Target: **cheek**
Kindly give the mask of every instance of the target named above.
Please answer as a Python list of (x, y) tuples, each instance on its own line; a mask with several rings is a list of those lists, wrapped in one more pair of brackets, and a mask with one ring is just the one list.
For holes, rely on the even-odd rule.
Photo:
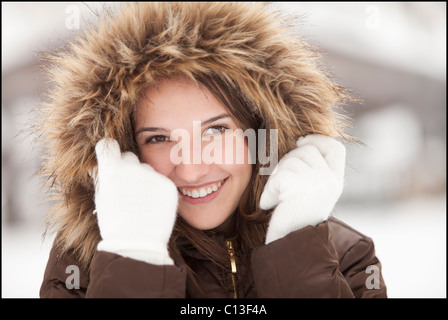
[[(251, 177), (252, 171), (251, 157), (248, 144), (243, 137), (239, 137), (231, 144), (227, 144), (227, 146), (224, 146), (224, 151), (225, 157), (227, 161), (222, 165), (221, 164), (221, 169), (225, 170), (238, 180), (241, 189), (245, 189)], [(230, 162), (227, 160), (232, 159)]]
[(247, 163), (242, 164), (226, 164), (218, 165), (221, 170), (231, 175), (232, 179), (235, 183), (235, 187), (241, 192), (246, 189), (251, 177), (252, 173), (252, 165)]
[(172, 162), (170, 160), (170, 154), (169, 149), (167, 150), (162, 149), (156, 150), (149, 150), (149, 148), (143, 148), (140, 150), (141, 158), (141, 162), (148, 164), (155, 170), (163, 175), (168, 176), (172, 170), (173, 166)]
[(248, 140), (244, 136), (240, 134), (236, 134), (235, 136), (230, 136), (230, 138), (226, 136), (223, 140), (221, 145), (223, 152), (223, 163), (230, 164), (248, 164), (252, 163), (252, 157), (250, 150), (255, 146), (249, 145)]

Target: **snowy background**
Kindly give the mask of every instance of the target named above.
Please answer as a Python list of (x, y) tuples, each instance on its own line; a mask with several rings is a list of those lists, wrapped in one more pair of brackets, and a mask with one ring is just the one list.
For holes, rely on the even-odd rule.
[[(389, 298), (446, 298), (446, 2), (402, 2), (298, 3), (290, 2), (277, 4), (278, 8), (300, 13), (304, 19), (296, 29), (307, 40), (325, 50), (325, 62), (339, 83), (350, 88), (365, 103), (349, 106), (348, 110), (354, 119), (351, 133), (364, 142), (367, 146), (347, 145), (348, 165), (344, 192), (335, 209), (334, 215), (375, 240), (377, 255), (382, 263)], [(39, 188), (40, 181), (32, 175), (39, 166), (39, 149), (33, 146), (34, 137), (18, 133), (33, 119), (32, 111), (38, 104), (45, 89), (44, 82), (36, 64), (36, 52), (55, 48), (85, 25), (85, 19), (92, 16), (91, 9), (102, 5), (87, 3), (14, 3), (2, 2), (2, 298), (16, 297), (37, 298), (52, 241), (51, 237), (42, 240), (42, 218), (48, 208)]]

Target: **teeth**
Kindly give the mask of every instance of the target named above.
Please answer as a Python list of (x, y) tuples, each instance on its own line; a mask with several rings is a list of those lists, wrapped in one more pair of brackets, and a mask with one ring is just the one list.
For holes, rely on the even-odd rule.
[(214, 184), (205, 188), (195, 189), (190, 189), (182, 188), (179, 190), (183, 193), (182, 194), (189, 196), (193, 198), (197, 198), (204, 197), (211, 193), (216, 191), (220, 188), (221, 184), (221, 182)]
[(199, 191), (199, 196), (202, 197), (206, 196), (207, 195), (207, 191), (203, 188), (202, 187)]
[(194, 198), (198, 198), (199, 196), (199, 192), (195, 189), (193, 190), (192, 191), (192, 197)]

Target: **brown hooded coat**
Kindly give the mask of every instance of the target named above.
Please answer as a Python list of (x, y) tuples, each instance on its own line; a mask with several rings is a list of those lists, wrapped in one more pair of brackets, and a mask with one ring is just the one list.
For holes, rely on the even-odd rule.
[[(117, 14), (102, 20), (59, 51), (47, 56), (49, 76), (53, 85), (48, 95), (49, 100), (42, 109), (42, 121), (39, 127), (47, 151), (42, 171), (58, 204), (48, 216), (49, 227), (55, 227), (58, 234), (47, 265), (40, 293), (42, 297), (347, 297), (386, 297), (386, 290), (371, 240), (332, 217), (317, 226), (303, 228), (267, 245), (258, 246), (247, 258), (234, 253), (236, 261), (236, 278), (230, 264), (220, 267), (206, 259), (194, 249), (183, 252), (184, 260), (195, 273), (198, 287), (192, 282), (181, 262), (177, 261), (175, 266), (156, 266), (105, 252), (95, 251), (101, 238), (94, 211), (94, 187), (88, 172), (96, 167), (95, 146), (100, 139), (107, 137), (116, 139), (122, 151), (139, 152), (134, 140), (132, 117), (135, 106), (145, 89), (161, 78), (180, 75), (196, 79), (203, 76), (218, 78), (236, 91), (265, 129), (279, 129), (279, 159), (294, 147), (299, 136), (315, 133), (341, 137), (343, 124), (333, 108), (349, 99), (342, 87), (333, 83), (316, 64), (317, 53), (284, 24), (281, 15), (272, 13), (259, 3), (140, 3), (127, 5)], [(69, 266), (79, 267), (80, 288), (71, 288), (70, 281)], [(257, 177), (255, 194), (253, 202), (258, 204), (263, 178)], [(219, 243), (224, 243), (224, 237), (218, 233), (212, 236)], [(372, 265), (377, 267), (370, 275), (365, 268)]]
[(315, 227), (310, 226), (291, 233), (283, 238), (253, 250), (250, 266), (239, 263), (242, 259), (237, 259), (237, 281), (235, 286), (232, 280), (232, 270), (220, 270), (215, 264), (206, 260), (196, 251), (187, 252), (186, 261), (195, 272), (199, 283), (199, 288), (186, 280), (186, 272), (182, 266), (157, 266), (127, 258), (111, 253), (98, 251), (93, 260), (90, 272), (81, 271), (79, 277), (80, 288), (72, 288), (71, 271), (67, 273), (67, 266), (77, 265), (77, 260), (70, 252), (58, 258), (58, 251), (56, 247), (52, 249), (40, 293), (41, 297), (51, 298), (70, 297), (106, 297), (115, 298), (124, 297), (157, 298), (230, 298), (234, 297), (257, 298), (386, 298), (386, 287), (381, 274), (381, 265), (376, 257), (372, 240), (356, 231), (337, 219), (331, 218)]

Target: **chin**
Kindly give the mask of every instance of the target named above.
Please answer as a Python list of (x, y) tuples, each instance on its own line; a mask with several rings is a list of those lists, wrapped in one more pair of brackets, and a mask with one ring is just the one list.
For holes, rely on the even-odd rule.
[(213, 229), (219, 226), (225, 221), (227, 217), (218, 218), (214, 216), (211, 220), (207, 213), (207, 217), (201, 217), (196, 214), (193, 218), (191, 215), (185, 214), (180, 213), (179, 215), (191, 226), (197, 229), (202, 230), (208, 230)]

